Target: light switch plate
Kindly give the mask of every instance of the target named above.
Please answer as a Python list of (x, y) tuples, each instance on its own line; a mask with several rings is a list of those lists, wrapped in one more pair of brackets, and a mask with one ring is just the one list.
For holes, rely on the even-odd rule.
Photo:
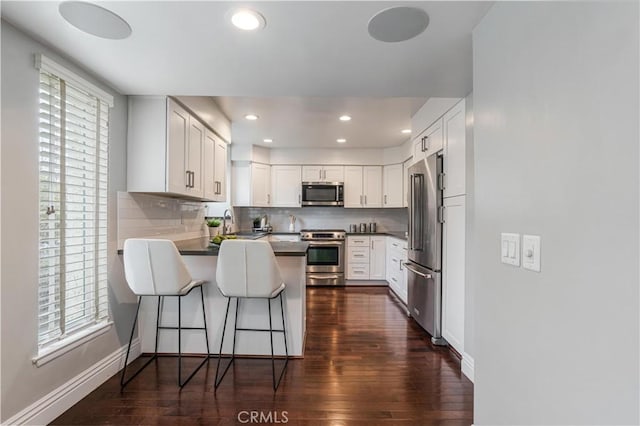
[(540, 272), (540, 254), (541, 240), (540, 236), (528, 235), (523, 235), (523, 239), (522, 243), (523, 247), (522, 254), (522, 264), (524, 269)]
[(503, 263), (515, 266), (520, 266), (520, 235), (512, 233), (501, 233), (501, 259), (502, 263)]

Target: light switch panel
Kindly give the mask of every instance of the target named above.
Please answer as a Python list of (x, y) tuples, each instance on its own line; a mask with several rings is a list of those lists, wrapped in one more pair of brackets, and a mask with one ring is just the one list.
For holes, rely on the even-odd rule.
[(528, 235), (523, 235), (523, 239), (522, 243), (523, 247), (522, 254), (522, 264), (524, 269), (540, 272), (540, 253), (541, 241), (540, 236)]
[(501, 259), (502, 263), (503, 263), (515, 266), (520, 266), (520, 235), (512, 233), (501, 233)]

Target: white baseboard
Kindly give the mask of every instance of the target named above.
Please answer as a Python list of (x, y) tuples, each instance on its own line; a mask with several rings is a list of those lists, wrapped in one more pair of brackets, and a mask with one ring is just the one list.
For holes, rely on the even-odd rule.
[(464, 352), (462, 358), (462, 362), (461, 369), (464, 375), (472, 382), (474, 382), (474, 360), (468, 353)]
[[(48, 394), (5, 421), (2, 425), (44, 425), (48, 424), (74, 405), (123, 368), (127, 346), (125, 345), (76, 376)], [(140, 356), (140, 342), (137, 337), (132, 343), (129, 363)]]

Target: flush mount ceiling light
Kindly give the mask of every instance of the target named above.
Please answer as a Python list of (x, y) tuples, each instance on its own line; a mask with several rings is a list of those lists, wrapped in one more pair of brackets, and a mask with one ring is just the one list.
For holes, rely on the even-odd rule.
[(253, 121), (257, 120), (259, 117), (258, 115), (254, 114), (248, 114), (243, 117), (248, 120)]
[(238, 9), (232, 11), (230, 19), (233, 25), (239, 29), (246, 31), (253, 31), (259, 29), (264, 28), (266, 24), (265, 18), (259, 13), (253, 10), (249, 9)]
[(346, 143), (346, 139), (342, 138), (340, 138), (335, 141), (338, 143)]
[(60, 3), (58, 10), (61, 16), (68, 22), (75, 27), (84, 32), (101, 38), (117, 40), (127, 38), (132, 32), (131, 28), (126, 21), (116, 14), (104, 8), (92, 3), (77, 1), (68, 1)]
[(351, 120), (351, 116), (347, 115), (343, 115), (339, 117), (339, 120), (342, 121), (349, 121)]
[(402, 131), (401, 129), (401, 133), (406, 134), (407, 134), (411, 133), (411, 129), (403, 129)]
[(266, 138), (268, 139), (263, 139), (263, 142), (268, 143), (272, 143), (273, 141), (272, 139)]
[(399, 6), (401, 7), (392, 7), (379, 12), (371, 18), (368, 24), (368, 31), (371, 37), (377, 40), (391, 43), (405, 41), (415, 37), (422, 33), (427, 28), (429, 21), (429, 17), (425, 11), (419, 8), (413, 7)]

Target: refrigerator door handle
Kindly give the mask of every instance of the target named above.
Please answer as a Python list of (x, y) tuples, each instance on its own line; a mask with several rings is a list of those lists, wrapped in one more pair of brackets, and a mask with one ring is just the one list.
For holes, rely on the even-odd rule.
[[(413, 240), (413, 249), (417, 251), (423, 251), (424, 227), (424, 211), (425, 207), (424, 202), (424, 174), (415, 174), (414, 177), (413, 187), (414, 197), (419, 199), (415, 204), (417, 209), (414, 213), (413, 223), (414, 227)], [(416, 236), (418, 239), (419, 245), (414, 244)], [(416, 223), (417, 225), (417, 233), (415, 227)], [(416, 212), (418, 217), (414, 217)], [(417, 198), (415, 196), (417, 192)]]
[(409, 262), (405, 262), (407, 263), (404, 263), (405, 268), (414, 273), (422, 277), (427, 279), (431, 279), (433, 275), (429, 274), (425, 274), (411, 267)]

